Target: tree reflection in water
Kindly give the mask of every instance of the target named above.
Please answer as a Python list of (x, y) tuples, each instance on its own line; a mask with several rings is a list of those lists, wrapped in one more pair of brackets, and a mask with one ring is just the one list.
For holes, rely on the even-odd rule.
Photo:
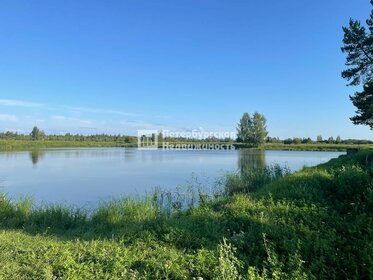
[(265, 167), (266, 164), (265, 159), (265, 150), (244, 149), (240, 150), (239, 151), (238, 167), (241, 172), (248, 169), (256, 169)]
[(38, 150), (32, 150), (29, 155), (32, 162), (33, 166), (36, 166), (38, 163), (43, 157), (45, 153), (44, 151)]

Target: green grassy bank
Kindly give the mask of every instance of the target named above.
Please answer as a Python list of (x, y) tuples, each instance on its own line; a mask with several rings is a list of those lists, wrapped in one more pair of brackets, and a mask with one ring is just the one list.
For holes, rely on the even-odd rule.
[(371, 149), (373, 148), (373, 144), (329, 144), (325, 143), (303, 144), (293, 144), (273, 143), (266, 143), (265, 148), (267, 150), (277, 150), (300, 151), (345, 151), (348, 149)]
[[(55, 140), (40, 140), (36, 141), (26, 140), (10, 140), (0, 139), (0, 151), (27, 150), (51, 148), (61, 148), (84, 147), (137, 147), (137, 143), (129, 143), (122, 141), (77, 141)], [(345, 151), (352, 148), (365, 149), (373, 148), (373, 144), (328, 144), (324, 143), (308, 144), (294, 144), (272, 143), (267, 143), (261, 148), (268, 150), (277, 150), (300, 151)], [(225, 147), (233, 144), (238, 149), (251, 148), (245, 144), (239, 143), (219, 142), (221, 143), (211, 142), (200, 142), (170, 142), (170, 144), (177, 145), (188, 145), (203, 144), (207, 145), (224, 144)], [(162, 148), (161, 143), (159, 148)]]
[(40, 149), (53, 148), (63, 148), (86, 147), (131, 147), (129, 146), (137, 147), (137, 143), (135, 144), (131, 144), (123, 142), (109, 141), (76, 141), (54, 140), (41, 140), (37, 141), (25, 140), (8, 140), (0, 139), (0, 151), (11, 151)]
[(231, 174), (222, 180), (222, 189), (219, 195), (209, 197), (200, 192), (193, 193), (191, 203), (183, 204), (179, 194), (156, 193), (144, 199), (120, 199), (103, 204), (92, 213), (64, 206), (50, 206), (35, 208), (29, 199), (11, 203), (6, 196), (0, 196), (0, 279), (230, 279), (373, 279), (373, 194), (372, 190), (373, 176), (373, 151), (363, 151), (352, 157), (343, 156), (328, 163), (292, 174), (277, 166), (254, 171), (248, 170), (241, 174)]

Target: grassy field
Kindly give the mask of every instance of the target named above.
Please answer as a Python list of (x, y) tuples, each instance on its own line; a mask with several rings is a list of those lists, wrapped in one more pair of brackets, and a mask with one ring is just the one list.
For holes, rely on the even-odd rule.
[(38, 208), (32, 207), (32, 201), (26, 199), (16, 202), (9, 201), (6, 196), (0, 196), (0, 279), (228, 279), (373, 279), (373, 151), (363, 151), (352, 157), (343, 156), (328, 163), (291, 174), (286, 169), (275, 166), (254, 171), (248, 170), (238, 174), (230, 174), (221, 179), (221, 188), (213, 197), (189, 189), (187, 197), (158, 191), (154, 195), (140, 200), (125, 198), (107, 202), (92, 212), (65, 206), (54, 205)]
[(373, 148), (373, 144), (328, 144), (324, 143), (308, 144), (292, 144), (272, 143), (266, 143), (265, 148), (265, 149), (270, 150), (286, 150), (293, 151), (291, 150), (298, 151), (345, 151), (348, 149), (353, 149), (355, 148), (360, 149), (368, 149)]
[[(79, 141), (43, 140), (36, 141), (26, 140), (8, 140), (0, 139), (0, 151), (24, 150), (51, 148), (87, 147), (137, 147), (137, 143), (131, 143), (111, 141), (99, 142), (101, 141)], [(294, 144), (272, 143), (267, 143), (261, 148), (268, 150), (278, 150), (311, 151), (345, 151), (350, 148), (366, 149), (373, 148), (373, 144), (327, 144), (323, 143), (313, 144)], [(200, 143), (209, 145), (210, 144), (221, 144), (223, 143), (190, 142), (171, 142), (171, 144), (178, 145), (186, 145)], [(224, 145), (229, 145), (233, 144), (238, 149), (249, 148), (247, 145), (239, 143), (224, 143)], [(162, 143), (158, 146), (162, 149)]]
[[(124, 147), (131, 146), (130, 144), (122, 142), (117, 142), (113, 141), (109, 142), (89, 141), (62, 141), (58, 140), (56, 141), (50, 140), (52, 141), (47, 141), (39, 140), (41, 141), (21, 140), (6, 140), (0, 139), (0, 151), (24, 150), (40, 149), (51, 148), (59, 148), (82, 147)], [(137, 147), (137, 142), (136, 145), (131, 145)]]

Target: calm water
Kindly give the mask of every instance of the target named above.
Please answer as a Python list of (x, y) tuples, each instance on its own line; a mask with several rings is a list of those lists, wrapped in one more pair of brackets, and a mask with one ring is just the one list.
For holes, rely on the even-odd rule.
[(236, 171), (244, 167), (262, 166), (266, 164), (276, 163), (287, 166), (294, 171), (301, 169), (305, 165), (310, 166), (325, 162), (332, 158), (337, 157), (344, 153), (332, 152), (264, 151), (266, 152), (244, 150), (230, 151), (166, 151), (160, 150), (150, 151), (141, 151), (136, 149), (110, 148), (80, 148), (78, 149), (52, 149), (28, 152), (12, 152), (0, 153), (0, 191), (7, 193), (10, 197), (15, 199), (24, 196), (30, 196), (39, 204), (46, 203), (65, 202), (79, 206), (94, 206), (100, 201), (120, 196), (131, 195), (143, 195), (150, 192), (157, 186), (166, 189), (170, 189), (180, 186), (184, 186), (195, 177), (203, 184), (210, 184), (227, 171)]

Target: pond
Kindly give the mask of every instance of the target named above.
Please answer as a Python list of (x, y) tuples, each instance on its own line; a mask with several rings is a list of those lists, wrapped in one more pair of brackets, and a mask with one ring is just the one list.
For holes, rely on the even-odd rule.
[(210, 185), (227, 172), (237, 171), (243, 168), (257, 167), (275, 163), (285, 166), (296, 172), (304, 166), (313, 166), (327, 161), (345, 153), (335, 152), (274, 151), (236, 150), (219, 151), (209, 150), (180, 151), (162, 150), (140, 150), (133, 148), (75, 148), (71, 149), (52, 149), (16, 152), (0, 152), (0, 191), (15, 199), (26, 196), (33, 198), (36, 204), (57, 203), (65, 203), (78, 206), (93, 207), (101, 201), (122, 196), (142, 196), (153, 191), (155, 187), (170, 190), (179, 186), (184, 186), (194, 180), (203, 185)]

